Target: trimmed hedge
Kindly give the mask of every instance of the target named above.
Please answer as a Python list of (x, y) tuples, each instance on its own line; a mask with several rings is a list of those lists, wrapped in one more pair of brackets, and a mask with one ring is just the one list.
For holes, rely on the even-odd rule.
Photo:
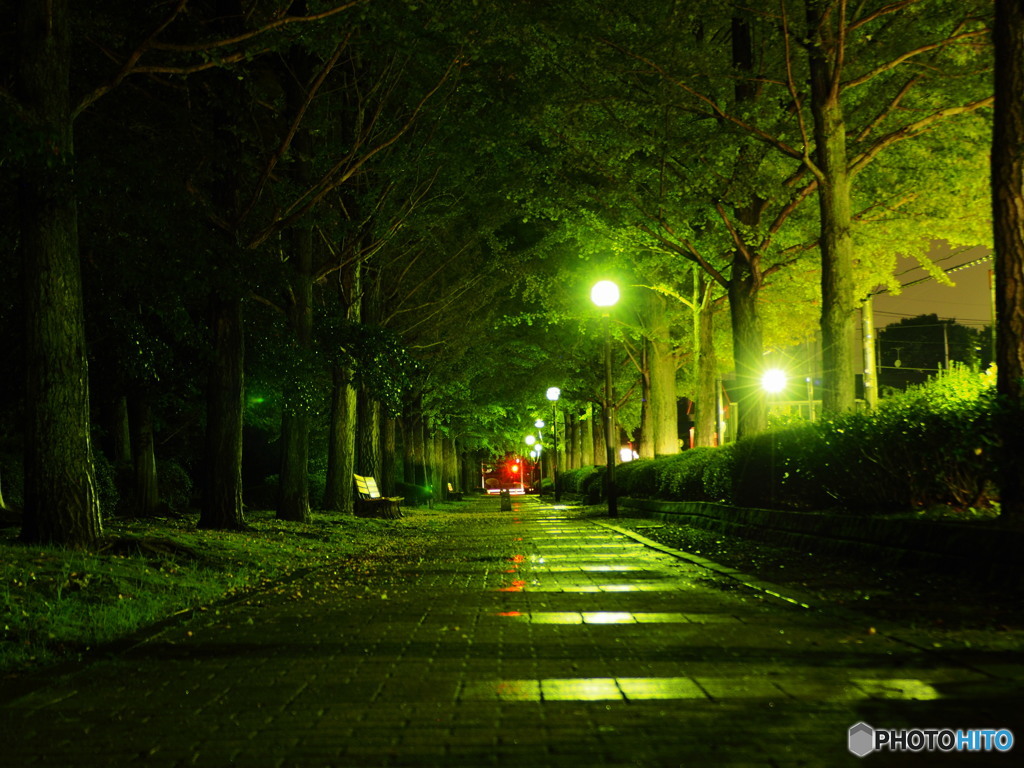
[[(643, 498), (724, 502), (739, 506), (790, 509), (840, 509), (863, 512), (905, 511), (942, 505), (963, 509), (990, 505), (995, 499), (996, 446), (994, 426), (999, 413), (992, 377), (959, 369), (885, 400), (873, 411), (852, 413), (774, 430), (719, 448), (695, 448), (673, 456), (624, 463), (615, 469), (619, 495)], [(602, 491), (603, 468), (588, 468), (562, 473), (563, 490), (583, 495), (596, 504)]]

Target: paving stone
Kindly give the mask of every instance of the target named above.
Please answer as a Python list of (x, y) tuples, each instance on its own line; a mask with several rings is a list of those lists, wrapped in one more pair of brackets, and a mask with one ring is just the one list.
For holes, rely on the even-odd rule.
[[(847, 729), (861, 720), (877, 727), (1008, 727), (1024, 739), (1024, 698), (1019, 685), (1024, 653), (932, 649), (914, 641), (914, 631), (867, 634), (840, 612), (802, 608), (655, 549), (577, 516), (577, 511), (520, 497), (509, 512), (499, 512), (497, 499), (470, 500), (442, 510), (413, 510), (403, 525), (429, 524), (435, 542), (412, 558), (391, 557), (355, 585), (333, 582), (328, 571), (311, 574), (286, 595), (267, 594), (166, 630), (120, 656), (47, 681), (44, 686), (5, 704), (0, 719), (5, 765), (88, 768), (119, 765), (314, 768), (321, 766), (713, 766), (864, 766), (846, 747)], [(998, 755), (915, 755), (920, 765), (1014, 764)], [(908, 756), (880, 752), (869, 756), (873, 765), (902, 765)]]

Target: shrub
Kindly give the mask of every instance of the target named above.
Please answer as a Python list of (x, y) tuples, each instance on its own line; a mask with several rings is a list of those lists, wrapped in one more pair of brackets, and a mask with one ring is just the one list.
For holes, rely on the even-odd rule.
[(734, 452), (733, 445), (717, 448), (703, 468), (702, 483), (706, 500), (721, 502), (731, 501), (733, 494)]
[(597, 467), (589, 466), (560, 472), (558, 476), (558, 483), (561, 490), (565, 492), (580, 494), (584, 493), (584, 487), (589, 476), (597, 472)]
[(687, 500), (709, 500), (704, 481), (705, 469), (718, 449), (703, 447), (698, 447), (683, 452), (679, 454), (662, 458), (657, 480), (657, 495), (661, 498)]
[(866, 413), (848, 414), (820, 423), (826, 464), (819, 478), (836, 498), (852, 508), (910, 509), (942, 504), (963, 508), (988, 503), (996, 468), (994, 426), (997, 413), (995, 388), (989, 377), (959, 368), (901, 394), (883, 400), (876, 410)]
[(100, 451), (94, 451), (93, 458), (96, 480), (96, 490), (102, 516), (109, 518), (119, 513), (120, 497), (116, 480), (116, 471), (109, 459)]
[(9, 508), (20, 510), (24, 505), (24, 485), (23, 458), (20, 453), (12, 451), (5, 451), (0, 454), (0, 487), (3, 499)]
[(180, 514), (186, 512), (191, 504), (193, 489), (192, 479), (180, 464), (171, 460), (162, 460), (157, 462), (158, 479), (160, 494), (170, 511)]
[(640, 459), (624, 463), (616, 466), (616, 487), (619, 494), (639, 498), (657, 496), (658, 486), (657, 480), (659, 465), (662, 460), (656, 459)]

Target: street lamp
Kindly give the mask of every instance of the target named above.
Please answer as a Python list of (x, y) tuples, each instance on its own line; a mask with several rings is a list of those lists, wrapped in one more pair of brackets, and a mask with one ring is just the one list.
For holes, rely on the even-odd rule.
[(591, 300), (597, 306), (603, 309), (605, 388), (603, 412), (607, 463), (606, 476), (606, 494), (609, 517), (617, 517), (617, 494), (615, 482), (615, 451), (613, 439), (614, 423), (614, 403), (612, 389), (612, 375), (609, 309), (619, 301), (619, 288), (614, 282), (603, 280), (594, 285), (591, 292)]
[(785, 372), (779, 369), (768, 369), (762, 376), (761, 384), (763, 389), (767, 392), (772, 394), (776, 394), (786, 389), (787, 377)]
[(558, 483), (557, 468), (558, 461), (557, 438), (557, 417), (556, 404), (560, 396), (560, 389), (557, 387), (550, 387), (546, 393), (547, 398), (552, 402), (552, 415), (553, 449), (551, 458), (552, 466), (552, 477), (556, 502), (560, 502), (561, 496)]
[(787, 385), (787, 376), (785, 372), (777, 368), (765, 370), (762, 376), (761, 383), (762, 388), (769, 396), (768, 409), (769, 415), (776, 395), (784, 390)]

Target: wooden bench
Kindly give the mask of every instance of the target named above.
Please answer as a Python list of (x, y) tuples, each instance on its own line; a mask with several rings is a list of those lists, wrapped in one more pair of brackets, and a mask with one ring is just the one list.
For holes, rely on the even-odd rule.
[(354, 474), (356, 494), (354, 501), (354, 511), (357, 516), (365, 518), (369, 517), (389, 519), (396, 519), (403, 517), (400, 505), (404, 497), (383, 497), (380, 493), (374, 477)]
[(449, 482), (447, 485), (447, 492), (446, 499), (450, 501), (461, 501), (463, 498), (463, 493), (455, 491), (453, 484)]

